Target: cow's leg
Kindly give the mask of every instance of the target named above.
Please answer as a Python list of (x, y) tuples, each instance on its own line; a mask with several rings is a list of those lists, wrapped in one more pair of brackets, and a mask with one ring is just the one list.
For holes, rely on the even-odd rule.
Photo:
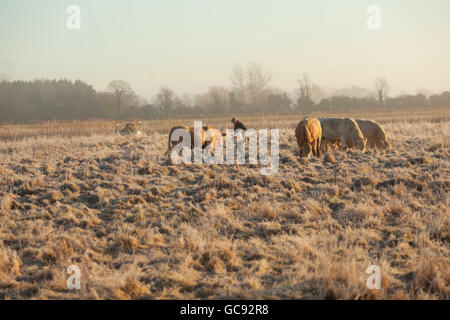
[(215, 156), (215, 149), (217, 145), (217, 141), (213, 141), (210, 145), (211, 145), (210, 151), (211, 149), (211, 155), (214, 156)]
[(320, 147), (321, 143), (321, 137), (318, 137), (316, 141), (316, 154), (317, 152), (316, 156), (319, 157), (320, 157), (321, 153)]
[(320, 145), (322, 152), (326, 153), (328, 151), (328, 147), (326, 139), (322, 138), (321, 143), (321, 147)]
[(345, 151), (347, 151), (347, 146), (348, 146), (346, 137), (345, 136), (341, 136), (340, 138), (342, 145), (342, 149)]
[(311, 144), (307, 142), (305, 143), (303, 143), (300, 148), (300, 156), (303, 157), (309, 157), (311, 152)]

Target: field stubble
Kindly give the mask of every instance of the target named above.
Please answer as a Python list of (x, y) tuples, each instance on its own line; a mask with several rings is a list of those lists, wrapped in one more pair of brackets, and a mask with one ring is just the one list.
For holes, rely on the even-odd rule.
[[(15, 299), (78, 298), (85, 299), (127, 299), (131, 298), (168, 299), (242, 298), (297, 299), (448, 299), (450, 295), (449, 242), (450, 213), (448, 207), (450, 159), (450, 122), (425, 119), (390, 121), (387, 117), (384, 126), (394, 148), (389, 151), (335, 151), (331, 157), (300, 159), (292, 127), (301, 119), (280, 119), (271, 125), (280, 128), (280, 168), (275, 176), (261, 176), (256, 165), (171, 165), (164, 156), (167, 146), (167, 134), (148, 128), (144, 137), (124, 137), (111, 133), (91, 136), (51, 137), (20, 139), (20, 132), (15, 132), (15, 141), (0, 141), (0, 298)], [(380, 265), (382, 277), (382, 290), (369, 290), (366, 286), (368, 265)], [(82, 268), (81, 290), (68, 290), (66, 268), (74, 264)]]

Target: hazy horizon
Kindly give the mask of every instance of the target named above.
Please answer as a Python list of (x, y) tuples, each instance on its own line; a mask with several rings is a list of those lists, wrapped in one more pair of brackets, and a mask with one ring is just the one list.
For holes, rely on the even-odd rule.
[[(105, 91), (110, 80), (127, 80), (138, 95), (151, 100), (160, 86), (168, 86), (180, 94), (194, 94), (206, 91), (211, 85), (230, 87), (230, 76), (233, 65), (256, 61), (273, 74), (271, 86), (290, 91), (297, 88), (297, 79), (305, 72), (309, 73), (312, 82), (324, 87), (337, 89), (357, 86), (372, 89), (374, 78), (384, 77), (389, 81), (392, 94), (413, 93), (420, 89), (438, 93), (450, 88), (450, 44), (447, 38), (450, 27), (450, 2), (442, 0), (430, 2), (420, 1), (362, 1), (350, 0), (342, 2), (318, 1), (312, 3), (290, 0), (280, 1), (194, 1), (125, 1), (87, 0), (63, 1), (50, 0), (39, 2), (3, 0), (0, 5), (0, 75), (13, 80), (31, 80), (40, 78), (82, 80), (92, 85), (99, 91)], [(68, 30), (65, 24), (70, 15), (65, 12), (69, 5), (78, 5), (81, 10), (81, 30)], [(368, 7), (374, 3), (381, 9), (381, 30), (369, 30), (366, 25)]]

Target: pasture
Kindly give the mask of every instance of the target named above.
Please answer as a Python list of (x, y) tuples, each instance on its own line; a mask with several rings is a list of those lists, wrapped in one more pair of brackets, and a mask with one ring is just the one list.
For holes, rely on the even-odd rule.
[[(294, 132), (296, 125), (304, 116), (240, 117), (248, 128), (280, 128), (280, 166), (277, 175), (261, 176), (256, 165), (171, 165), (166, 156), (168, 129), (174, 125), (192, 125), (192, 119), (143, 122), (144, 137), (129, 137), (115, 134), (115, 122), (99, 121), (0, 126), (0, 299), (288, 299), (450, 299), (450, 213), (449, 204), (450, 178), (450, 112), (446, 110), (424, 110), (403, 113), (349, 114), (345, 116), (375, 119), (382, 124), (392, 145), (392, 150), (335, 151), (319, 158), (300, 158)], [(366, 269), (371, 265), (381, 266), (381, 290), (368, 290)], [(81, 290), (68, 290), (66, 268), (75, 264), (81, 268)], [(222, 130), (232, 126), (228, 117), (221, 119), (202, 119), (204, 124), (214, 125)]]

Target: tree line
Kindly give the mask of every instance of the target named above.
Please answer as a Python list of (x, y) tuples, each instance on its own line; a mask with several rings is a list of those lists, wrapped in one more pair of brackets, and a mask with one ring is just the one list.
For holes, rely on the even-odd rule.
[(403, 95), (392, 97), (388, 96), (389, 86), (386, 80), (382, 78), (375, 80), (372, 94), (356, 97), (339, 93), (329, 96), (324, 95), (319, 86), (312, 84), (306, 73), (298, 81), (298, 90), (292, 94), (270, 87), (271, 75), (258, 64), (252, 63), (244, 67), (238, 65), (233, 68), (230, 88), (215, 86), (209, 88), (207, 92), (194, 96), (180, 96), (168, 87), (161, 87), (151, 103), (144, 102), (136, 95), (131, 87), (126, 81), (120, 80), (111, 81), (107, 91), (97, 91), (91, 86), (83, 81), (55, 80), (11, 81), (0, 81), (0, 122), (21, 122), (55, 120), (82, 120), (94, 118), (113, 119), (160, 119), (189, 117), (226, 116), (233, 114), (283, 114), (306, 113), (317, 111), (345, 112), (352, 110), (373, 110), (377, 108), (395, 109), (408, 108), (429, 108), (450, 106), (450, 91), (428, 96), (420, 93)]

